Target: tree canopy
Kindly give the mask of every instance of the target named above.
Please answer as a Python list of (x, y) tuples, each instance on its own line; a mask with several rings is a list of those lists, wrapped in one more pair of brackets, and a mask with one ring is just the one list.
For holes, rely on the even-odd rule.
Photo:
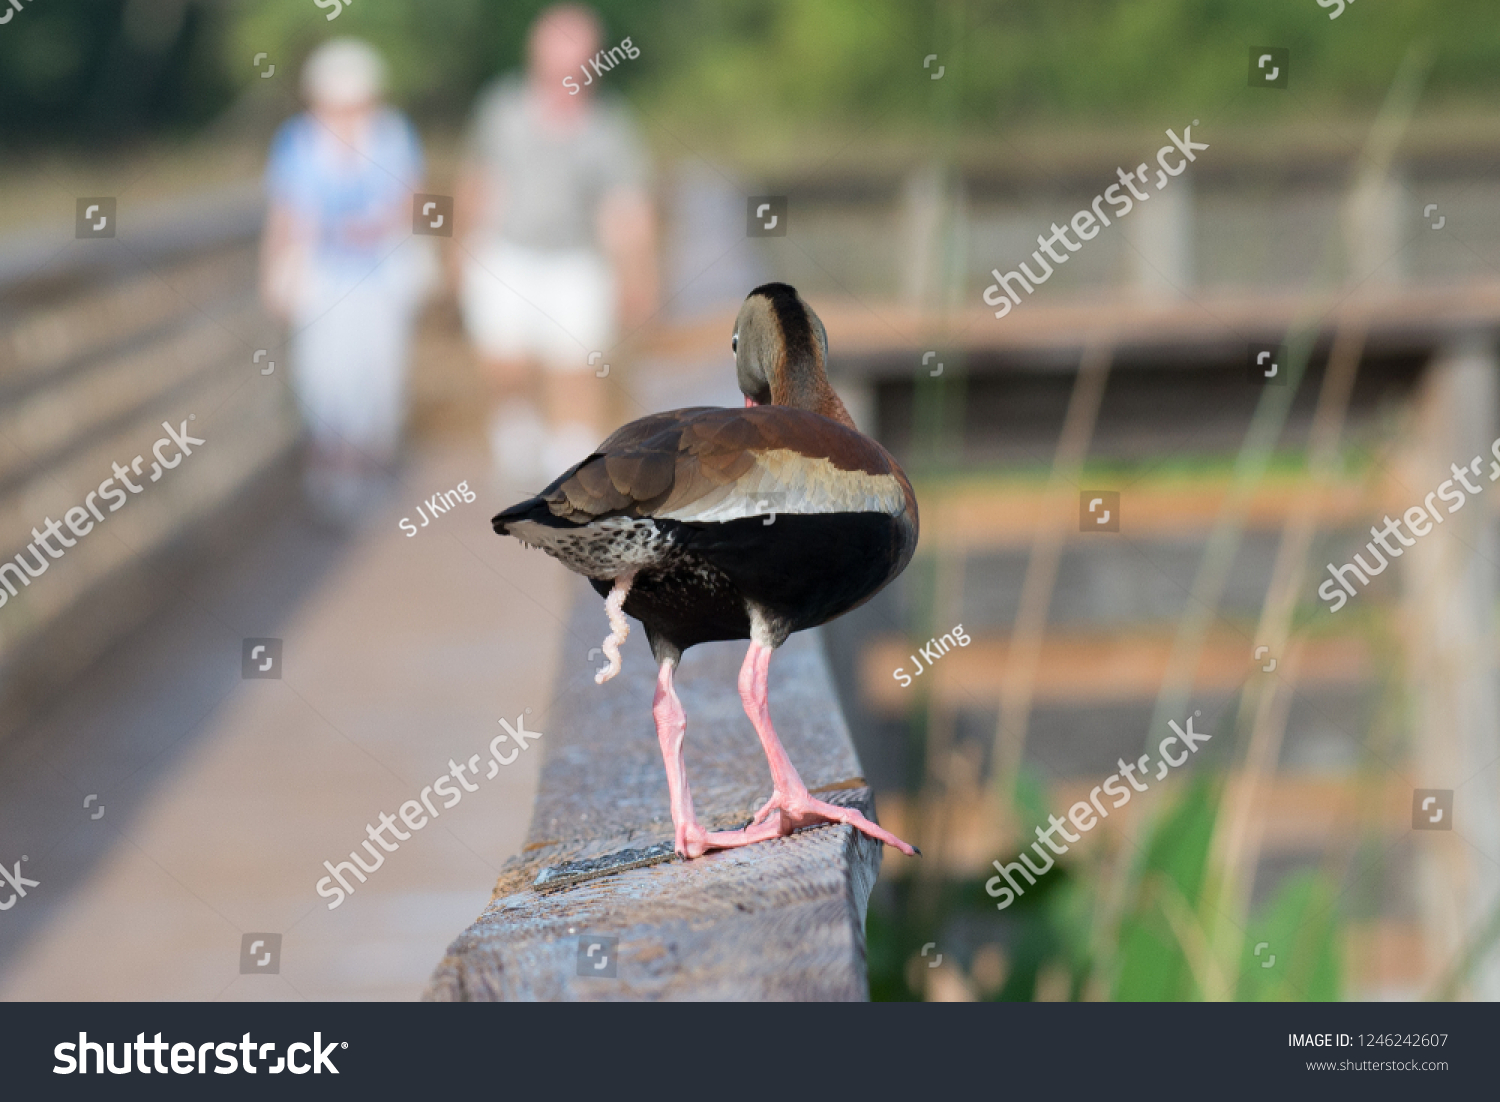
[[(1425, 103), (1474, 107), (1500, 95), (1500, 27), (1491, 0), (1350, 0), (1342, 10), (1310, 0), (864, 0), (598, 0), (610, 45), (629, 35), (641, 56), (611, 73), (608, 81), (661, 121), (702, 133), (810, 123), (858, 126), (917, 124), (930, 117), (938, 95), (946, 116), (976, 132), (998, 123), (1125, 119), (1206, 110), (1234, 101), (1254, 116), (1321, 107), (1357, 111), (1375, 105), (1411, 42), (1429, 40), (1434, 58)], [(260, 76), (251, 58), (263, 52), (289, 75), (316, 44), (333, 35), (358, 35), (380, 46), (391, 65), (393, 97), (426, 122), (458, 121), (481, 84), (521, 61), (526, 27), (545, 4), (537, 0), (329, 0), (322, 8), (307, 0), (49, 0), (25, 5), (0, 32), (0, 134), (12, 142), (100, 143), (152, 133), (192, 131), (221, 113)], [(1249, 46), (1278, 45), (1291, 49), (1292, 96), (1244, 94)], [(940, 64), (944, 83), (930, 82)]]

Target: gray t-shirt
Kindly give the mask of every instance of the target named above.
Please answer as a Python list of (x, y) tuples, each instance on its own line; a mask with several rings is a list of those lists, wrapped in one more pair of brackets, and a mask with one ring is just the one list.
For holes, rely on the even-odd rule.
[(512, 75), (487, 86), (478, 99), (466, 142), (467, 156), (485, 171), (487, 211), (480, 233), (521, 245), (544, 249), (599, 248), (596, 219), (603, 196), (616, 189), (645, 189), (650, 176), (645, 151), (624, 103), (600, 93), (587, 105), (583, 119), (562, 133), (547, 124), (522, 79)]

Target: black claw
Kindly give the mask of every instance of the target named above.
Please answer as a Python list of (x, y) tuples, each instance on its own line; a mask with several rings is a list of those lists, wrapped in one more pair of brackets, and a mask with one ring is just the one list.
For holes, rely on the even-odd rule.
[(917, 856), (922, 856), (921, 849), (912, 843), (912, 848)]

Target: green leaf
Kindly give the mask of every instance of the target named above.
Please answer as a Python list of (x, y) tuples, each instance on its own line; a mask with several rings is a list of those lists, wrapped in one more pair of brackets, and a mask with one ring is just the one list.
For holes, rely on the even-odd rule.
[(1237, 997), (1242, 1001), (1332, 1001), (1341, 998), (1342, 964), (1339, 948), (1340, 922), (1333, 888), (1325, 876), (1305, 871), (1288, 877), (1262, 912), (1250, 921), (1241, 962)]
[(1119, 929), (1119, 947), (1112, 996), (1116, 1001), (1188, 1000), (1202, 997), (1188, 959), (1162, 907), (1159, 881), (1166, 880), (1195, 913), (1198, 909), (1207, 873), (1208, 855), (1220, 800), (1217, 785), (1206, 778), (1194, 782), (1179, 804), (1159, 821), (1146, 844), (1145, 852), (1133, 876), (1134, 892)]

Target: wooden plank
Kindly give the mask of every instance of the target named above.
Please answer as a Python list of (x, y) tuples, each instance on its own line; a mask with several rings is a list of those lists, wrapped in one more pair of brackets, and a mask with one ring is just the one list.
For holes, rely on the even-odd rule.
[[(1423, 997), (1433, 981), (1419, 925), (1397, 919), (1386, 919), (1351, 924), (1344, 930), (1343, 943), (1347, 980), (1345, 997), (1354, 1000), (1414, 1000)], [(1002, 988), (1012, 965), (1004, 945), (994, 941), (978, 946), (967, 968), (951, 953), (942, 967), (929, 970), (919, 956), (908, 962), (909, 983), (930, 1002), (971, 1002), (995, 996)], [(1039, 976), (1035, 1001), (1069, 1001), (1071, 975), (1048, 969)]]
[[(1494, 562), (1500, 557), (1500, 534), (1492, 511), (1470, 510), (1452, 516), (1450, 532), (1431, 549), (1403, 560), (1402, 646), (1411, 702), (1411, 769), (1415, 789), (1453, 790), (1450, 820), (1463, 845), (1423, 845), (1417, 854), (1417, 898), (1429, 959), (1456, 961), (1500, 905), (1500, 872), (1492, 856), (1500, 846), (1500, 810), (1496, 806), (1493, 767), (1500, 754), (1500, 693), (1497, 689), (1494, 656), (1500, 644)], [(1443, 348), (1428, 369), (1417, 399), (1416, 430), (1400, 460), (1403, 476), (1415, 486), (1436, 484), (1453, 462), (1486, 453), (1500, 427), (1496, 414), (1500, 360), (1490, 337)], [(1490, 1002), (1500, 998), (1500, 959), (1492, 953), (1481, 955), (1460, 985), (1461, 996)], [(1463, 799), (1469, 780), (1488, 776), (1477, 795)]]
[(256, 258), (253, 248), (240, 248), (225, 253), (192, 257), (165, 270), (146, 272), (79, 292), (47, 305), (26, 310), (12, 326), (0, 333), (0, 384), (28, 384), (81, 358), (123, 348), (151, 331), (203, 314), (210, 304), (254, 286)]
[[(851, 367), (846, 357), (887, 355), (955, 344), (971, 351), (1055, 350), (1076, 353), (1092, 343), (1112, 342), (1117, 350), (1171, 348), (1178, 354), (1218, 349), (1233, 353), (1238, 364), (1247, 339), (1284, 333), (1302, 318), (1317, 319), (1326, 335), (1348, 319), (1368, 312), (1371, 318), (1371, 347), (1399, 340), (1426, 341), (1437, 335), (1500, 322), (1500, 281), (1484, 281), (1449, 287), (1405, 287), (1360, 298), (1330, 294), (1319, 297), (1295, 292), (1205, 288), (1183, 301), (1143, 302), (1129, 295), (1109, 294), (1027, 299), (1004, 319), (994, 319), (992, 311), (981, 308), (947, 316), (879, 305), (874, 308), (854, 303), (816, 303), (828, 332), (830, 347), (838, 350), (840, 370)], [(853, 370), (882, 371), (872, 363)], [(888, 373), (910, 375), (910, 367)]]
[[(1173, 642), (1170, 630), (1083, 631), (1051, 632), (1043, 641), (1033, 692), (1037, 704), (1059, 703), (1083, 706), (1154, 699), (1166, 672)], [(884, 635), (869, 642), (860, 655), (860, 691), (870, 706), (890, 713), (903, 712), (919, 702), (919, 692), (934, 695), (946, 707), (993, 706), (997, 700), (1010, 647), (1007, 639), (973, 637), (969, 646), (956, 646), (906, 687), (892, 675), (899, 666), (910, 676), (915, 669), (912, 656), (922, 644)], [(1306, 640), (1299, 681), (1307, 685), (1362, 684), (1373, 674), (1369, 646), (1359, 637), (1341, 636)], [(1194, 684), (1202, 691), (1232, 691), (1260, 670), (1263, 663), (1253, 659), (1253, 646), (1241, 635), (1223, 632), (1210, 636), (1200, 655)]]
[[(541, 868), (671, 840), (667, 786), (650, 711), (656, 670), (638, 624), (623, 649), (623, 671), (611, 683), (596, 687), (586, 652), (608, 632), (600, 600), (580, 582), (566, 646), (570, 647), (553, 707), (535, 709), (546, 757), (526, 846), (502, 871), (489, 907), (450, 947), (425, 994), (429, 1000), (858, 1000), (867, 998), (863, 931), (866, 903), (882, 858), (878, 844), (844, 826), (823, 826), (768, 843), (627, 871), (545, 895), (530, 888)], [(720, 642), (691, 650), (677, 681), (688, 722), (685, 755), (688, 778), (700, 818), (711, 830), (741, 826), (770, 793), (769, 770), (738, 697), (736, 679), (745, 644)], [(771, 663), (771, 709), (781, 738), (805, 782), (824, 799), (873, 814), (873, 801), (842, 718), (818, 635), (794, 635)], [(618, 937), (616, 977), (578, 974), (578, 938), (591, 935)]]
[[(151, 602), (170, 598), (170, 583), (157, 568), (181, 545), (206, 546), (210, 535), (197, 530), (206, 524), (234, 532), (242, 520), (224, 513), (252, 494), (255, 486), (285, 464), (300, 438), (300, 426), (283, 387), (263, 379), (264, 386), (241, 386), (239, 376), (220, 373), (179, 396), (171, 408), (175, 421), (199, 409), (203, 411), (191, 430), (207, 442), (157, 483), (142, 482), (144, 491), (82, 538), (36, 580), (9, 599), (0, 615), (0, 738), (20, 725), (24, 711), (64, 684), (129, 627), (149, 615)], [(47, 516), (59, 517), (109, 474), (112, 461), (128, 461), (162, 435), (160, 410), (139, 417), (61, 465), (37, 473), (34, 484), (0, 500), (0, 531), (14, 533), (12, 547), (19, 548), (24, 532)]]
[(244, 293), (228, 307), (219, 318), (184, 317), (182, 325), (156, 339), (117, 355), (104, 355), (85, 369), (45, 385), (0, 409), (0, 436), (10, 447), (0, 450), (0, 484), (28, 468), (51, 465), (59, 454), (82, 439), (92, 442), (107, 425), (134, 411), (163, 406), (165, 394), (202, 372), (220, 374), (241, 365), (247, 377), (253, 371), (239, 334), (265, 322), (253, 292)]
[[(1027, 298), (1004, 319), (995, 319), (991, 310), (976, 306), (958, 312), (926, 311), (890, 301), (853, 301), (818, 295), (815, 305), (827, 329), (835, 373), (909, 378), (923, 349), (961, 348), (971, 352), (1051, 352), (1073, 358), (1090, 343), (1110, 343), (1123, 355), (1138, 350), (1170, 350), (1176, 360), (1207, 354), (1243, 357), (1246, 340), (1277, 338), (1302, 320), (1316, 320), (1323, 335), (1330, 335), (1344, 320), (1369, 313), (1371, 349), (1426, 345), (1445, 334), (1500, 325), (1500, 280), (1485, 280), (1450, 286), (1405, 286), (1360, 297), (1240, 288), (1201, 288), (1189, 300), (1152, 302), (1113, 292)], [(728, 313), (662, 332), (645, 341), (644, 350), (661, 356), (694, 359), (723, 354), (734, 313)], [(979, 302), (978, 288), (967, 300)]]
[[(1330, 847), (1352, 845), (1364, 832), (1392, 841), (1410, 831), (1412, 794), (1411, 784), (1400, 778), (1389, 778), (1377, 784), (1350, 778), (1281, 774), (1257, 796), (1253, 811), (1262, 825), (1265, 853), (1323, 851)], [(1026, 842), (1018, 834), (1021, 824), (1008, 820), (987, 790), (952, 799), (944, 812), (947, 817), (942, 853), (943, 871), (954, 877), (970, 877), (991, 871), (993, 860), (1009, 861)], [(1121, 832), (1137, 815), (1159, 813), (1173, 797), (1155, 786), (1099, 821), (1082, 845), (1116, 846)], [(1096, 777), (1069, 777), (1049, 784), (1047, 807), (1062, 817), (1074, 803), (1088, 801), (1090, 792), (1108, 775)], [(887, 828), (904, 837), (918, 835), (915, 805), (900, 794), (880, 794)], [(909, 866), (895, 862), (885, 871), (888, 876), (906, 875)]]
[(1399, 920), (1378, 920), (1350, 925), (1345, 934), (1345, 949), (1351, 999), (1395, 999), (1414, 1000), (1422, 997), (1435, 978), (1421, 924)]
[(259, 180), (241, 180), (218, 187), (151, 200), (122, 202), (114, 247), (82, 248), (73, 245), (71, 218), (61, 222), (55, 194), (46, 205), (47, 216), (31, 229), (7, 235), (0, 243), (0, 288), (6, 301), (31, 295), (36, 291), (150, 270), (184, 256), (202, 256), (224, 247), (257, 239), (265, 211), (265, 196)]
[[(917, 483), (923, 526), (922, 553), (940, 550), (975, 552), (1028, 548), (1051, 511), (1062, 511), (1070, 520), (1078, 514), (1078, 494), (1050, 499), (1044, 483), (1014, 480), (988, 480), (946, 486)], [(1183, 539), (1201, 537), (1212, 528), (1231, 490), (1228, 477), (1180, 483), (1165, 481), (1134, 482), (1122, 492), (1120, 504), (1120, 535), (1133, 539)], [(1314, 505), (1318, 526), (1325, 529), (1359, 526), (1378, 521), (1383, 513), (1409, 507), (1411, 491), (1384, 479), (1379, 485), (1345, 482), (1329, 487)], [(1259, 531), (1280, 530), (1296, 502), (1300, 484), (1288, 479), (1268, 480), (1253, 491), (1247, 504), (1246, 528)], [(1070, 523), (1066, 534), (1071, 542), (1097, 542), (1110, 536), (1076, 530)], [(1096, 489), (1113, 489), (1115, 484), (1108, 476), (1090, 475), (1085, 480)]]

